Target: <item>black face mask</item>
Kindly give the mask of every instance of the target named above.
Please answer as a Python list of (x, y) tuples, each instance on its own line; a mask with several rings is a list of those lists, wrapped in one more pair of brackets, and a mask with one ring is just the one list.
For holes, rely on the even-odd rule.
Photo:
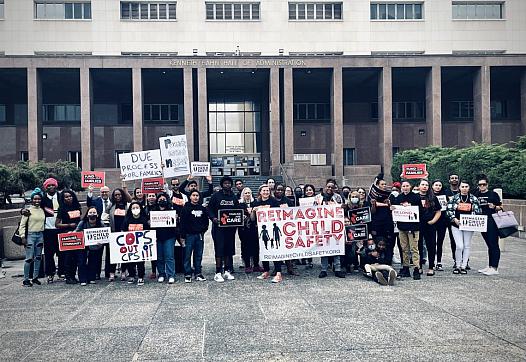
[(158, 204), (163, 207), (166, 207), (168, 204), (167, 200), (161, 200), (157, 202), (159, 203)]
[(91, 220), (96, 220), (97, 219), (97, 215), (88, 215), (88, 219)]
[(342, 193), (345, 199), (347, 199), (350, 193), (351, 192), (346, 191), (343, 191)]

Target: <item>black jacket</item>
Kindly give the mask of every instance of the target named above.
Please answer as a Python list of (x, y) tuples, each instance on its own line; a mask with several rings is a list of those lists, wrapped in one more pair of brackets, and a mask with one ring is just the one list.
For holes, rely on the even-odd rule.
[[(421, 203), (419, 195), (412, 192), (407, 193), (409, 194), (400, 193), (394, 200), (394, 205), (401, 205), (407, 203), (413, 206), (418, 206), (421, 212)], [(397, 226), (400, 231), (419, 231), (419, 222), (397, 222)]]
[(187, 235), (199, 234), (203, 234), (208, 230), (209, 224), (208, 213), (205, 207), (200, 204), (195, 205), (188, 201), (183, 208), (181, 212), (180, 220), (181, 230), (181, 237), (185, 239)]
[(228, 194), (225, 194), (222, 189), (211, 196), (208, 206), (209, 216), (211, 220), (218, 217), (218, 211), (222, 209), (239, 209), (239, 202), (236, 194), (232, 192)]

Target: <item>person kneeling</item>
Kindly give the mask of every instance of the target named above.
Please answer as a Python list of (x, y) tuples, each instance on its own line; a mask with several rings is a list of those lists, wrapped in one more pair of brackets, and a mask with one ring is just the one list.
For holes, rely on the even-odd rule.
[(376, 243), (373, 239), (367, 240), (367, 246), (365, 250), (365, 275), (374, 278), (372, 279), (382, 285), (394, 285), (397, 275), (395, 270), (391, 266), (387, 264), (386, 247), (386, 241), (382, 238), (377, 238)]

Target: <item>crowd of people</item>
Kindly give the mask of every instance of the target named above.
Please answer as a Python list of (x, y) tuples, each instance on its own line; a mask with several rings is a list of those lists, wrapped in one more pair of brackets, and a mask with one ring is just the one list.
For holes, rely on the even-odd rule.
[[(39, 279), (43, 252), (44, 258), (44, 272), (48, 285), (62, 279), (67, 284), (94, 285), (103, 277), (110, 282), (118, 280), (132, 284), (143, 285), (146, 277), (146, 262), (111, 264), (108, 244), (91, 245), (79, 250), (59, 251), (58, 234), (73, 231), (81, 231), (91, 228), (110, 227), (112, 232), (156, 229), (157, 261), (152, 261), (149, 279), (172, 284), (176, 281), (176, 272), (178, 261), (186, 283), (207, 281), (201, 265), (205, 246), (204, 234), (211, 228), (215, 258), (215, 273), (212, 280), (219, 282), (235, 279), (233, 257), (236, 252), (236, 233), (240, 242), (243, 271), (248, 274), (257, 273), (257, 279), (280, 283), (283, 279), (283, 268), (290, 275), (298, 275), (300, 265), (311, 270), (314, 266), (312, 257), (299, 260), (273, 261), (272, 272), (268, 261), (260, 261), (260, 238), (266, 248), (276, 247), (267, 243), (271, 238), (258, 231), (256, 212), (260, 207), (292, 207), (304, 205), (306, 200), (314, 205), (333, 205), (344, 208), (345, 224), (351, 224), (352, 210), (370, 207), (369, 235), (364, 241), (348, 240), (345, 246), (345, 255), (322, 257), (319, 278), (326, 278), (330, 269), (338, 279), (357, 271), (383, 285), (393, 285), (396, 279), (410, 277), (418, 281), (424, 275), (431, 277), (444, 270), (443, 259), (443, 246), (447, 233), (450, 240), (454, 274), (465, 274), (470, 270), (469, 263), (473, 232), (459, 229), (460, 214), (484, 214), (489, 216), (503, 208), (498, 194), (490, 190), (487, 176), (479, 176), (476, 189), (453, 173), (446, 188), (440, 180), (419, 179), (416, 184), (406, 180), (388, 185), (382, 175), (377, 176), (369, 189), (340, 187), (334, 179), (328, 179), (321, 190), (310, 184), (292, 187), (277, 183), (271, 177), (255, 191), (245, 187), (242, 180), (224, 176), (215, 189), (210, 176), (206, 177), (208, 187), (201, 192), (197, 180), (190, 176), (182, 183), (176, 178), (171, 179), (163, 191), (156, 194), (143, 194), (140, 187), (129, 192), (123, 180), (122, 187), (111, 190), (104, 185), (95, 196), (93, 188), (88, 189), (86, 201), (87, 207), (84, 212), (75, 192), (69, 189), (59, 191), (57, 180), (50, 178), (32, 192), (30, 205), (22, 210), (19, 228), (25, 247), (24, 286), (42, 285)], [(487, 267), (478, 271), (486, 275), (498, 275), (500, 253), (497, 228), (492, 218), (488, 217), (487, 232), (481, 233), (488, 247), (489, 262)], [(150, 223), (150, 211), (176, 210), (178, 220), (175, 227), (151, 228)], [(218, 213), (220, 209), (242, 209), (244, 214), (243, 227), (219, 227)], [(418, 222), (393, 222), (392, 211), (396, 205), (418, 206), (420, 218)], [(438, 200), (441, 195), (446, 197), (447, 208)], [(393, 263), (402, 263), (398, 272), (393, 268)]]

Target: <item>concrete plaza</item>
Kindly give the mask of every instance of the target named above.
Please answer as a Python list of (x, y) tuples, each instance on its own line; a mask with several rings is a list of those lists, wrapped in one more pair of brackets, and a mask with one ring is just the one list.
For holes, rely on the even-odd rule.
[(238, 271), (239, 261), (236, 257), (236, 281), (221, 283), (213, 282), (213, 245), (208, 237), (204, 265), (207, 282), (184, 284), (180, 274), (176, 284), (170, 285), (149, 281), (142, 287), (119, 282), (110, 283), (103, 281), (86, 287), (65, 285), (61, 283), (23, 288), (20, 275), (24, 261), (6, 262), (7, 277), (0, 280), (0, 361), (36, 360), (102, 360), (107, 361), (152, 360), (299, 361), (312, 360), (479, 361), (484, 360), (517, 361), (526, 359), (526, 309), (524, 299), (526, 295), (526, 241), (508, 237), (501, 261), (500, 275), (491, 278), (475, 272), (487, 264), (487, 249), (481, 237), (477, 234), (471, 259), (472, 271), (467, 275), (452, 275), (449, 242), (446, 237), (444, 259), (446, 270), (433, 277), (423, 276), (422, 281), (402, 280), (393, 287), (382, 287), (356, 273), (339, 280), (330, 273), (327, 279), (318, 279), (319, 260), (312, 271), (298, 265), (300, 276), (290, 277), (286, 275), (282, 284), (276, 285), (256, 279), (256, 274), (246, 275)]

